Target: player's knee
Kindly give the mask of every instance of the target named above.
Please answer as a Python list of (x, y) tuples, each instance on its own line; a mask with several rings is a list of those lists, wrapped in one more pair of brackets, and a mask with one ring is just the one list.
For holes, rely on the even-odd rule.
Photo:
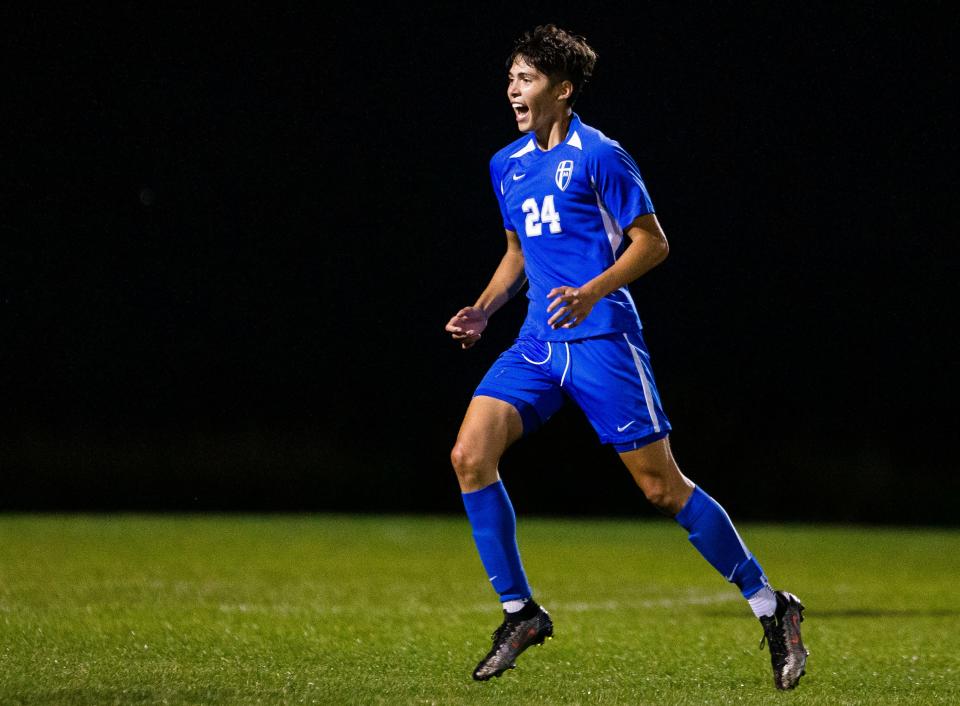
[(454, 445), (450, 455), (452, 465), (463, 488), (472, 488), (482, 485), (484, 480), (484, 464), (482, 456), (465, 444), (459, 441)]
[(669, 503), (669, 494), (665, 485), (654, 480), (645, 482), (640, 484), (641, 489), (649, 502), (659, 509), (666, 510)]
[(682, 507), (683, 498), (681, 493), (663, 478), (654, 474), (639, 474), (635, 476), (635, 480), (649, 502), (662, 512), (669, 515), (675, 515)]

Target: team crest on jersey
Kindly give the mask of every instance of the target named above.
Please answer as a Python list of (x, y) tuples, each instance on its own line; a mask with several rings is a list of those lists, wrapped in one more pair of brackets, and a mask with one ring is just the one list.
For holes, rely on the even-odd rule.
[(574, 164), (572, 160), (562, 160), (558, 166), (555, 175), (555, 182), (561, 191), (565, 191), (571, 180)]

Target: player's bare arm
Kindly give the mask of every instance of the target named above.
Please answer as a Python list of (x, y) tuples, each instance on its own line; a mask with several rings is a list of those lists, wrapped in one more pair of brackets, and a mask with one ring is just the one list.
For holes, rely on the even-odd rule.
[(519, 239), (515, 232), (507, 230), (506, 235), (507, 244), (506, 251), (486, 288), (473, 306), (465, 307), (455, 314), (445, 326), (445, 330), (451, 333), (454, 340), (460, 342), (463, 349), (469, 349), (479, 340), (488, 323), (489, 317), (520, 291), (526, 280), (524, 269), (524, 258)]
[(597, 302), (608, 294), (632, 282), (662, 262), (669, 252), (669, 245), (655, 214), (639, 216), (625, 231), (631, 243), (613, 265), (593, 279), (579, 287), (559, 286), (548, 292), (547, 297), (552, 299), (546, 312), (555, 312), (547, 322), (553, 328), (574, 328), (583, 322)]

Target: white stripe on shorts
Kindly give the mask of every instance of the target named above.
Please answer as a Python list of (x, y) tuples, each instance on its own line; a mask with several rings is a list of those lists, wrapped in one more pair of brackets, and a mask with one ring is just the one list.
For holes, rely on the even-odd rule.
[(623, 335), (631, 352), (637, 371), (640, 377), (648, 413), (652, 422), (655, 433), (659, 433), (661, 429), (659, 421), (656, 415), (649, 383), (644, 370), (642, 362), (639, 357), (638, 350), (629, 340), (628, 336), (625, 332)]
[(560, 383), (560, 387), (563, 387), (566, 375), (569, 370), (570, 366), (570, 351), (568, 343), (564, 342), (566, 350), (567, 357), (565, 367), (561, 379)]
[(529, 363), (536, 365), (542, 365), (548, 362), (552, 355), (552, 347), (549, 341), (545, 343), (547, 343), (548, 351), (547, 357), (542, 361), (538, 362), (531, 360), (525, 355), (521, 352), (521, 356)]

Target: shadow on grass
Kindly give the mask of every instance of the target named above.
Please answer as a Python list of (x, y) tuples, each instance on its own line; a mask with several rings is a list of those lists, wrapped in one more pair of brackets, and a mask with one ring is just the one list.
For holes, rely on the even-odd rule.
[(860, 609), (848, 609), (805, 611), (805, 615), (809, 614), (818, 618), (853, 618), (862, 617), (866, 618), (879, 617), (903, 617), (907, 618), (918, 617), (953, 617), (960, 616), (960, 609), (926, 609), (922, 608), (912, 609), (885, 609), (864, 608)]
[[(804, 612), (805, 617), (814, 617), (818, 619), (843, 618), (905, 618), (928, 617), (960, 617), (960, 609), (926, 609), (922, 608), (912, 609), (893, 609), (869, 608), (811, 610), (807, 608)], [(707, 616), (727, 618), (743, 618), (743, 612), (730, 610), (715, 609), (702, 612)]]

